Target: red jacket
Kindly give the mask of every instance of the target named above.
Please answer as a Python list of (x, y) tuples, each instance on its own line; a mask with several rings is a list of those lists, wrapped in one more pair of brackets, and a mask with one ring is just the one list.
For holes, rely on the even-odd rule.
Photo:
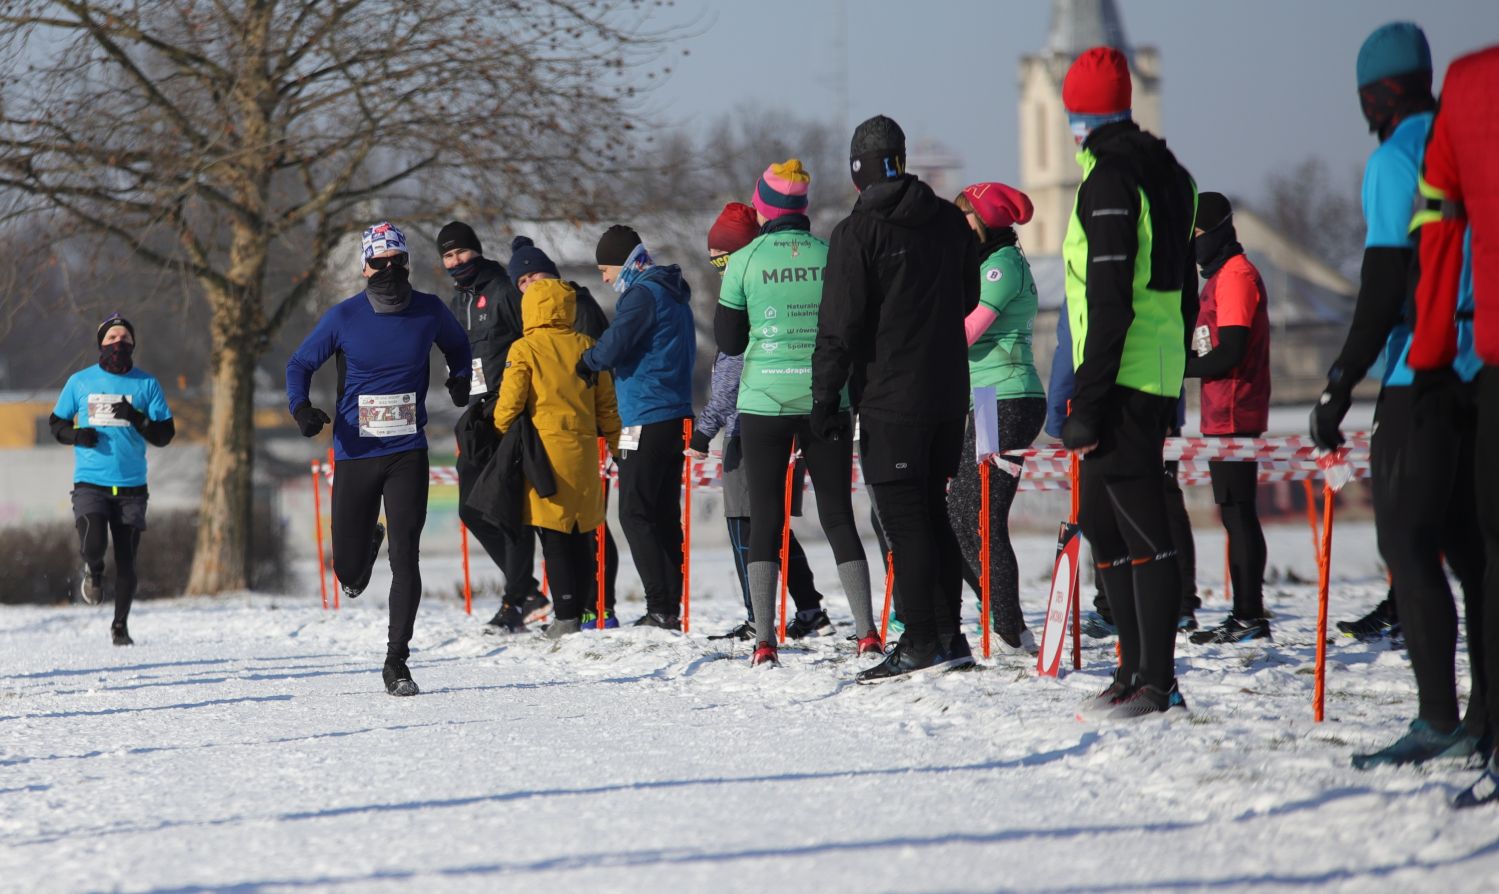
[(1269, 351), (1269, 328), (1266, 293), (1260, 273), (1242, 252), (1230, 258), (1207, 282), (1201, 294), (1193, 347), (1200, 355), (1219, 345), (1219, 327), (1248, 327), (1249, 338), (1244, 357), (1229, 373), (1220, 377), (1203, 379), (1201, 395), (1201, 430), (1204, 435), (1258, 435), (1267, 430), (1271, 389)]
[(1475, 302), (1474, 327), (1476, 353), (1486, 365), (1499, 366), (1499, 49), (1499, 45), (1463, 57), (1450, 64), (1424, 159), (1422, 190), (1428, 206), (1412, 222), (1421, 226), (1419, 247), (1421, 276), (1416, 289), (1416, 323), (1408, 362), (1413, 369), (1439, 369), (1450, 365), (1457, 354), (1457, 327), (1453, 325), (1462, 267), (1464, 230), (1471, 226), (1471, 261)]

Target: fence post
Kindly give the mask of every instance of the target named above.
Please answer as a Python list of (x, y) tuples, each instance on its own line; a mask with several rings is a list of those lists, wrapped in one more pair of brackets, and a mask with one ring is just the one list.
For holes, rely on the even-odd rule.
[[(336, 459), (334, 449), (330, 446), (327, 450), (328, 467), (332, 476), (329, 483), (330, 495), (330, 520), (332, 515), (333, 493), (336, 477)], [(341, 591), (335, 566), (331, 569), (333, 584), (333, 607), (336, 611), (341, 609)]]
[(690, 633), (691, 609), (691, 520), (694, 460), (689, 453), (693, 429), (693, 420), (689, 418), (683, 420), (683, 438), (685, 459), (684, 466), (684, 502), (682, 519), (683, 537), (681, 575), (682, 573), (682, 629), (684, 633)]
[(981, 627), (982, 653), (985, 659), (991, 658), (991, 606), (990, 539), (990, 496), (989, 489), (991, 464), (987, 458), (979, 462), (980, 489), (981, 487), (978, 531), (979, 537), (979, 548), (981, 611)]
[(606, 555), (607, 515), (607, 495), (608, 481), (606, 468), (607, 452), (607, 440), (601, 436), (598, 440), (599, 462), (599, 470), (601, 486), (601, 496), (605, 510), (605, 515), (596, 532), (596, 578), (597, 588), (596, 629), (601, 630), (605, 629), (606, 597)]
[(1325, 696), (1325, 670), (1331, 551), (1334, 516), (1335, 494), (1330, 484), (1323, 484), (1323, 515), (1319, 557), (1318, 625), (1317, 632), (1316, 667), (1314, 681), (1314, 720), (1319, 723), (1323, 721)]
[(884, 605), (881, 621), (881, 643), (886, 643), (888, 639), (888, 624), (890, 616), (894, 581), (893, 568), (893, 551), (887, 551), (886, 562)]
[(797, 457), (797, 444), (793, 436), (785, 479), (783, 507), (783, 526), (781, 534), (780, 561), (780, 582), (778, 624), (778, 643), (784, 643), (786, 638), (787, 616), (787, 599), (789, 568), (789, 544), (793, 494), (794, 474)]
[(327, 610), (329, 606), (325, 558), (321, 526), (320, 492), (319, 465), (317, 460), (310, 461), (313, 492), (314, 513), (319, 579), (322, 601), (322, 609)]
[[(1072, 619), (1072, 649), (1074, 670), (1081, 670), (1080, 629), (1080, 616), (1081, 606), (1080, 593), (1081, 585), (1080, 572), (1076, 572), (1079, 576), (1079, 585), (1071, 587), (1070, 608)], [(1080, 469), (1079, 458), (1076, 453), (1071, 453), (1069, 471), (1070, 479), (1070, 492), (1069, 525), (1077, 525), (1080, 506)]]

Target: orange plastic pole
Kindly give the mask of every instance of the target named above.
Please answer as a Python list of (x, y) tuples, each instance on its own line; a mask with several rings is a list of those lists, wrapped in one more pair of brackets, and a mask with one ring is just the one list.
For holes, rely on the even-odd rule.
[[(682, 563), (681, 567), (683, 604), (682, 609), (682, 628), (684, 633), (690, 633), (691, 611), (691, 591), (690, 587), (691, 567), (691, 520), (694, 462), (693, 457), (689, 454), (685, 456), (684, 471), (684, 500), (682, 522), (683, 534)], [(693, 420), (689, 418), (683, 420), (683, 431), (684, 453), (690, 449), (693, 429)]]
[[(327, 451), (328, 464), (333, 477), (329, 482), (330, 496), (330, 513), (332, 508), (334, 480), (336, 480), (336, 460), (334, 450), (331, 446)], [(331, 569), (333, 584), (333, 608), (338, 611), (341, 607), (341, 590), (337, 576), (336, 567)]]
[(1325, 687), (1325, 669), (1330, 568), (1334, 514), (1335, 494), (1329, 485), (1323, 484), (1323, 517), (1319, 554), (1319, 586), (1318, 597), (1319, 603), (1313, 709), (1315, 721), (1321, 723), (1324, 717)]
[(990, 498), (989, 487), (991, 463), (986, 459), (979, 463), (979, 475), (981, 488), (978, 531), (979, 537), (979, 548), (982, 644), (982, 655), (987, 659), (991, 656), (991, 585), (990, 560)]
[[(601, 630), (605, 629), (606, 597), (606, 552), (605, 548), (607, 519), (606, 515), (598, 527), (596, 534), (596, 576), (597, 590), (596, 629)], [(608, 484), (606, 468), (607, 454), (607, 440), (601, 436), (598, 440), (599, 458), (599, 471), (601, 483), (601, 493), (605, 507), (607, 507), (607, 488)]]
[(884, 605), (881, 622), (881, 643), (888, 642), (888, 624), (890, 616), (894, 581), (893, 568), (893, 551), (888, 551), (887, 556), (885, 583)]
[(329, 606), (325, 558), (321, 524), (319, 465), (317, 460), (310, 461), (313, 492), (315, 531), (320, 585), (323, 609), (327, 610)]
[[(1080, 629), (1080, 585), (1071, 588), (1072, 640), (1073, 665), (1075, 670), (1081, 670)], [(1080, 501), (1080, 466), (1078, 457), (1074, 452), (1070, 460), (1070, 499), (1069, 524), (1078, 524)]]
[(472, 615), (472, 594), (468, 529), (460, 518), (459, 522), (463, 576), (463, 589), (465, 613)]
[(796, 443), (793, 437), (785, 479), (784, 496), (783, 529), (781, 533), (780, 564), (780, 588), (778, 632), (778, 641), (783, 644), (786, 638), (787, 616), (787, 602), (789, 559), (789, 544), (793, 494), (794, 474), (796, 462)]

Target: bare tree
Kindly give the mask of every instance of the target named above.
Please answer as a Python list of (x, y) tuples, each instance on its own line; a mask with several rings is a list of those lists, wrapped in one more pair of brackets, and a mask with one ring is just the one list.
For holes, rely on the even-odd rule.
[(212, 408), (201, 518), (188, 593), (213, 593), (245, 587), (252, 464), (252, 373), (257, 359), (293, 309), (305, 301), (340, 241), (377, 217), (439, 219), (453, 210), (524, 212), (543, 197), (556, 210), (589, 173), (612, 160), (611, 125), (630, 109), (626, 69), (658, 59), (661, 35), (640, 30), (643, 2), (622, 4), (593, 0), (183, 0), (150, 4), (132, 0), (0, 0), (0, 66), (0, 187), (31, 198), (34, 212), (59, 212), (77, 228), (118, 238), (140, 258), (193, 279), (211, 311)]
[(1274, 228), (1335, 268), (1345, 272), (1356, 271), (1363, 244), (1364, 233), (1358, 174), (1350, 171), (1341, 181), (1321, 158), (1311, 156), (1286, 173), (1274, 173), (1267, 179), (1265, 215)]

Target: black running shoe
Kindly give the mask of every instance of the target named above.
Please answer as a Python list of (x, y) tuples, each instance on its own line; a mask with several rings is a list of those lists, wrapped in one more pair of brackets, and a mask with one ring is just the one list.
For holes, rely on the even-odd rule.
[(933, 642), (919, 641), (908, 635), (902, 637), (886, 655), (882, 662), (857, 674), (855, 678), (856, 682), (862, 684), (882, 683), (918, 672), (933, 670), (942, 662), (942, 654)]
[(1132, 678), (1126, 680), (1120, 671), (1116, 670), (1112, 681), (1106, 688), (1080, 705), (1076, 715), (1078, 719), (1100, 718), (1109, 714), (1134, 692), (1135, 686)]
[(1190, 642), (1197, 644), (1230, 644), (1259, 639), (1272, 640), (1270, 625), (1268, 619), (1241, 620), (1230, 614), (1220, 625), (1195, 632), (1189, 635)]
[(412, 679), (406, 664), (403, 660), (387, 658), (383, 670), (383, 677), (387, 691), (390, 695), (403, 697), (417, 695), (420, 690)]
[(342, 592), (347, 599), (357, 599), (368, 586), (379, 551), (385, 536), (385, 526), (378, 521), (375, 526), (370, 549), (367, 570), (363, 580), (357, 583), (341, 582)]
[(658, 613), (648, 613), (635, 622), (633, 626), (646, 627), (654, 627), (668, 630), (681, 631), (680, 619), (676, 616), (665, 615)]
[(102, 576), (96, 576), (91, 573), (86, 565), (83, 566), (80, 588), (80, 595), (84, 603), (91, 605), (99, 605), (103, 599)]
[(832, 636), (836, 634), (836, 629), (824, 610), (818, 609), (805, 619), (802, 612), (797, 612), (787, 626), (785, 635), (789, 639), (799, 639), (813, 637)]
[(966, 669), (974, 667), (976, 663), (969, 643), (966, 637), (962, 632), (957, 632), (951, 639), (945, 648), (939, 651), (939, 660), (943, 669), (956, 670)]
[(502, 603), (499, 610), (485, 625), (484, 633), (506, 633), (513, 634), (526, 632), (527, 628), (520, 608), (510, 603)]
[(1177, 627), (1178, 633), (1189, 633), (1199, 629), (1199, 624), (1195, 617), (1195, 612), (1189, 611), (1181, 614), (1178, 620)]
[(1123, 699), (1105, 717), (1109, 720), (1131, 720), (1158, 714), (1163, 714), (1176, 710), (1186, 711), (1186, 704), (1178, 689), (1174, 679), (1168, 688), (1161, 689), (1152, 685), (1146, 685), (1139, 687), (1131, 694)]
[(126, 623), (114, 623), (111, 627), (111, 633), (112, 641), (115, 646), (132, 646), (134, 643), (128, 632)]
[(1081, 625), (1081, 633), (1090, 638), (1101, 639), (1117, 636), (1117, 628), (1112, 621), (1105, 618), (1097, 612), (1088, 612)]
[(754, 639), (755, 631), (752, 621), (745, 621), (725, 633), (716, 635), (709, 635), (708, 640), (730, 640), (749, 641)]
[(1363, 642), (1370, 642), (1398, 635), (1399, 623), (1392, 610), (1383, 602), (1366, 615), (1354, 621), (1338, 621), (1336, 627), (1346, 636), (1351, 637)]
[(522, 602), (520, 608), (523, 621), (529, 623), (538, 620), (550, 612), (551, 604), (549, 599), (539, 591), (532, 591)]
[(1453, 804), (1454, 808), (1463, 809), (1489, 804), (1499, 803), (1499, 764), (1491, 759), (1481, 776), (1467, 789), (1458, 795)]

